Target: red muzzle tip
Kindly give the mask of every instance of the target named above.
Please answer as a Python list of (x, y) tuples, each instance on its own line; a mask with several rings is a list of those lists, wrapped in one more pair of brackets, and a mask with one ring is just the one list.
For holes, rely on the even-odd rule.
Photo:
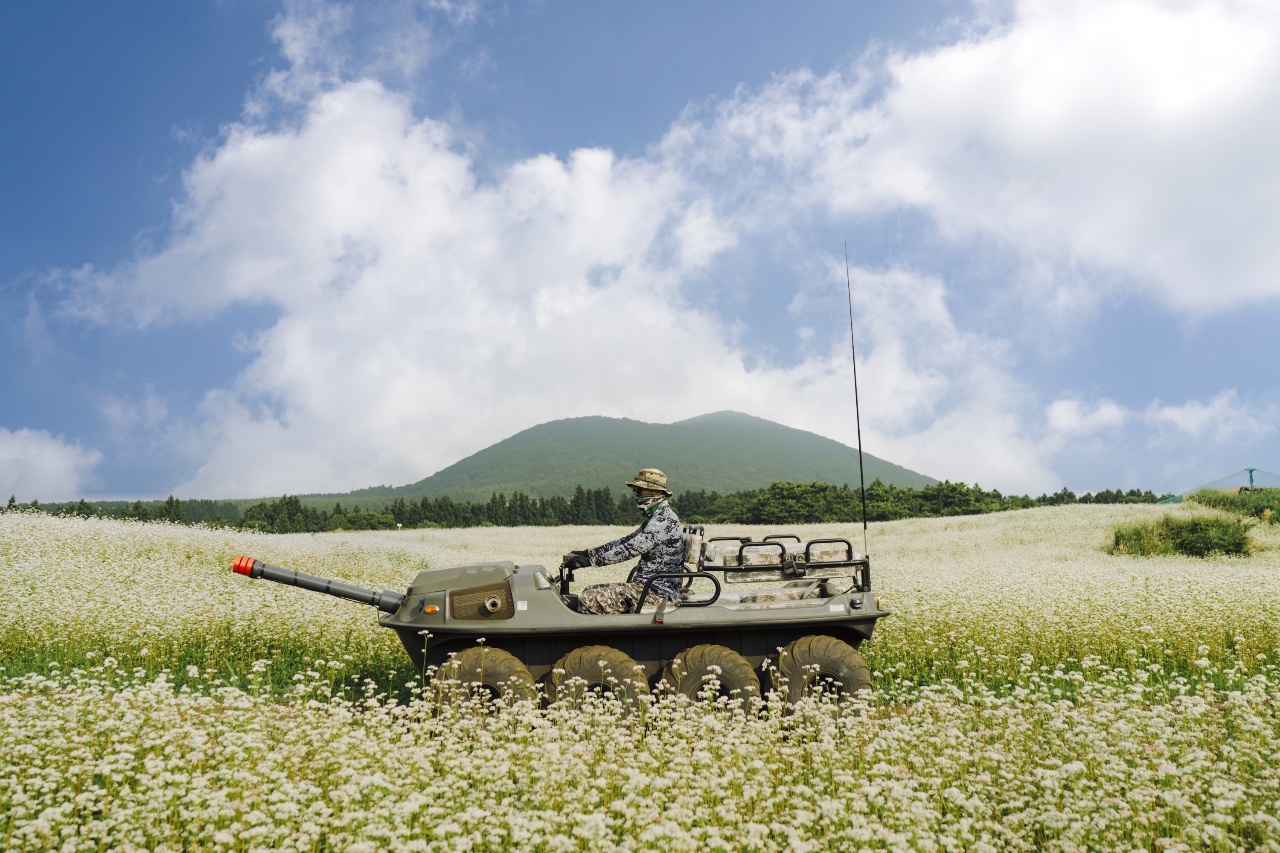
[(250, 575), (256, 559), (246, 556), (237, 556), (233, 564), (233, 571), (246, 576)]

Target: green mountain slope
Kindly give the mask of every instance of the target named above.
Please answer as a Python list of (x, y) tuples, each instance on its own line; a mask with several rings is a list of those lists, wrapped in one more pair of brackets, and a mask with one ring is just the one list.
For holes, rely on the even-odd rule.
[[(724, 493), (764, 487), (775, 481), (824, 482), (856, 486), (859, 480), (857, 450), (830, 439), (742, 413), (723, 411), (667, 425), (596, 416), (559, 420), (532, 427), (466, 458), (416, 483), (399, 487), (377, 487), (354, 492), (348, 498), (363, 503), (367, 498), (437, 496), (446, 494), (458, 501), (484, 501), (494, 492), (509, 494), (518, 491), (537, 497), (571, 496), (576, 485), (592, 488), (608, 487), (616, 493), (643, 467), (656, 467), (668, 473), (670, 487), (677, 492), (702, 489)], [(918, 487), (938, 482), (934, 479), (867, 454), (864, 458), (867, 483), (879, 478), (889, 484)]]

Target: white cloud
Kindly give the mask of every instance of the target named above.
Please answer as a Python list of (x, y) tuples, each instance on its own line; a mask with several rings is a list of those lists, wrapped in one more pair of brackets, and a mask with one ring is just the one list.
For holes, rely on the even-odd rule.
[[(964, 330), (954, 319), (944, 281), (905, 269), (871, 270), (855, 267), (850, 271), (855, 308), (864, 447), (868, 452), (937, 478), (996, 485), (1006, 490), (1037, 491), (1056, 486), (1061, 480), (1048, 466), (1027, 414), (1035, 395), (1015, 375), (1016, 361), (1007, 342)], [(789, 369), (758, 371), (749, 380), (776, 406), (755, 413), (855, 445), (856, 440), (850, 344), (847, 337), (835, 341), (828, 351)], [(800, 289), (791, 303), (792, 318), (846, 314), (845, 268), (842, 258), (831, 258), (823, 286)]]
[(426, 6), (445, 15), (451, 22), (457, 25), (473, 23), (480, 17), (484, 4), (481, 0), (426, 0)]
[(1211, 441), (1223, 444), (1234, 442), (1253, 442), (1271, 433), (1274, 429), (1274, 412), (1262, 412), (1240, 400), (1236, 389), (1229, 389), (1204, 402), (1192, 400), (1180, 405), (1171, 405), (1155, 401), (1144, 411), (1144, 419), (1158, 431), (1154, 441), (1166, 443), (1182, 438)]
[(1257, 460), (1257, 455), (1269, 453), (1268, 441), (1280, 409), (1264, 395), (1245, 398), (1231, 388), (1208, 399), (1190, 399), (1175, 405), (1154, 400), (1141, 407), (1128, 407), (1106, 399), (1091, 404), (1072, 398), (1059, 399), (1046, 408), (1046, 429), (1042, 446), (1051, 462), (1073, 472), (1071, 486), (1078, 491), (1122, 486), (1184, 491)]
[[(80, 294), (63, 309), (141, 325), (206, 316), (239, 302), (265, 302), (280, 311), (279, 320), (252, 341), (258, 357), (233, 388), (210, 393), (202, 409), (200, 472), (175, 488), (184, 494), (237, 495), (346, 488), (415, 479), (520, 429), (554, 418), (593, 413), (667, 421), (724, 408), (741, 409), (854, 442), (851, 382), (844, 343), (791, 369), (749, 367), (732, 326), (688, 303), (684, 279), (733, 244), (735, 232), (677, 172), (663, 163), (618, 158), (605, 150), (577, 150), (565, 161), (544, 155), (515, 163), (493, 183), (479, 182), (467, 157), (453, 149), (448, 127), (411, 116), (406, 99), (369, 80), (340, 85), (315, 98), (299, 126), (274, 131), (247, 124), (230, 130), (223, 146), (191, 167), (174, 237), (165, 250), (110, 273), (80, 274)], [(945, 304), (945, 285), (904, 271), (858, 272), (860, 309), (868, 326), (866, 370), (875, 453), (940, 476), (1041, 482), (1052, 476), (1031, 457), (1035, 444), (1020, 434), (1017, 412), (1023, 396), (1008, 373), (990, 366), (1006, 359), (1000, 344), (957, 329)], [(842, 300), (843, 269), (831, 267), (831, 297)]]
[(21, 503), (36, 499), (47, 502), (68, 500), (83, 496), (93, 470), (101, 459), (101, 453), (67, 441), (42, 430), (23, 429), (11, 430), (0, 427), (0, 489), (1, 501), (14, 494)]
[(1090, 406), (1076, 399), (1059, 399), (1050, 404), (1045, 411), (1050, 441), (1059, 441), (1079, 437), (1122, 426), (1130, 420), (1131, 414), (1126, 408), (1108, 399), (1104, 399)]
[(1274, 202), (1280, 191), (1280, 3), (1215, 0), (1093, 0), (1069, 3), (1023, 0), (1000, 23), (941, 47), (918, 53), (870, 54), (851, 70), (818, 76), (806, 71), (783, 75), (760, 92), (743, 92), (701, 120), (690, 119), (667, 139), (668, 154), (730, 179), (754, 183), (767, 172), (775, 188), (760, 193), (760, 216), (777, 216), (779, 205), (820, 204), (835, 212), (874, 216), (901, 207), (927, 211), (944, 234), (957, 241), (994, 240), (1034, 266), (1046, 263), (1056, 272), (1049, 284), (1079, 289), (1080, 277), (1124, 280), (1176, 309), (1194, 314), (1280, 297), (1280, 207)]
[[(333, 2), (329, 0), (283, 0), (283, 10), (271, 23), (271, 30), (285, 64), (268, 72), (246, 100), (246, 115), (260, 120), (268, 118), (278, 106), (301, 106), (320, 92), (350, 79), (375, 78), (411, 87), (443, 52), (454, 46), (460, 33), (466, 33), (485, 16), (483, 0), (372, 0), (365, 2)], [(473, 66), (479, 74), (489, 60), (484, 50), (460, 61), (463, 66)]]
[(169, 416), (168, 403), (148, 386), (139, 401), (110, 395), (104, 397), (99, 405), (99, 411), (113, 433), (122, 438), (135, 433), (140, 427), (155, 429), (161, 427)]
[(675, 227), (675, 237), (678, 248), (680, 265), (686, 272), (704, 267), (718, 255), (737, 245), (737, 235), (731, 228), (716, 217), (709, 200), (704, 199), (692, 202)]
[(224, 145), (191, 168), (174, 238), (164, 250), (114, 272), (78, 274), (79, 294), (63, 310), (143, 325), (206, 316), (238, 302), (265, 302), (280, 310), (280, 320), (251, 344), (260, 356), (232, 390), (210, 393), (203, 410), (208, 457), (193, 480), (177, 488), (187, 494), (248, 494), (356, 486), (417, 478), (526, 426), (555, 417), (603, 412), (669, 419), (705, 412), (701, 387), (745, 390), (746, 374), (718, 321), (685, 305), (677, 289), (677, 272), (703, 264), (726, 240), (703, 205), (687, 205), (680, 179), (648, 162), (619, 160), (606, 150), (579, 150), (565, 162), (546, 155), (515, 163), (495, 184), (479, 185), (467, 158), (451, 149), (447, 127), (411, 116), (406, 99), (369, 80), (340, 85), (313, 99), (301, 125), (276, 132), (247, 124), (230, 130)]
[[(993, 238), (1042, 269), (1047, 306), (1072, 307), (1089, 298), (1082, 268), (1116, 270), (1177, 306), (1219, 305), (1280, 295), (1274, 276), (1280, 215), (1266, 200), (1279, 181), (1271, 100), (1276, 94), (1270, 6), (1142, 3), (1021, 3), (1008, 21), (946, 47), (915, 55), (870, 54), (853, 71), (820, 77), (803, 71), (679, 122), (650, 154), (630, 159), (596, 148), (519, 160), (485, 178), (451, 124), (413, 115), (409, 96), (342, 64), (353, 7), (290, 3), (275, 32), (291, 65), (267, 78), (241, 123), (189, 168), (169, 243), (117, 269), (67, 272), (63, 316), (139, 325), (200, 320), (243, 303), (269, 305), (279, 318), (246, 342), (256, 359), (231, 387), (209, 391), (185, 450), (198, 460), (198, 472), (175, 491), (207, 497), (341, 489), (416, 479), (523, 428), (554, 418), (597, 413), (665, 422), (723, 408), (736, 408), (853, 443), (854, 421), (847, 344), (808, 343), (807, 357), (791, 368), (761, 364), (736, 322), (695, 306), (689, 289), (730, 250), (763, 233), (782, 236), (813, 211), (870, 217), (905, 206), (924, 210), (955, 241)], [(904, 267), (856, 270), (867, 450), (930, 475), (1026, 492), (1057, 488), (1054, 455), (1131, 419), (1120, 403), (1085, 404), (1067, 396), (1046, 406), (1023, 378), (1009, 343), (958, 321), (949, 304), (951, 283)], [(800, 292), (786, 321), (804, 329), (797, 306), (843, 312), (844, 268), (832, 264), (818, 290)], [(1192, 405), (1151, 408), (1143, 422), (1184, 430), (1200, 416)], [(1217, 66), (1199, 77), (1178, 64), (1183, 55)], [(294, 104), (289, 121), (267, 120), (275, 100)], [(1240, 213), (1232, 227), (1215, 227), (1229, 201)], [(142, 416), (124, 404), (108, 410), (118, 420)]]
[(271, 107), (268, 98), (277, 98), (289, 102), (300, 102), (340, 79), (345, 51), (335, 50), (336, 42), (345, 36), (351, 25), (354, 11), (352, 6), (318, 0), (283, 0), (284, 11), (273, 20), (272, 34), (288, 66), (268, 72), (259, 90), (253, 93), (247, 102), (247, 111), (252, 115), (261, 116)]

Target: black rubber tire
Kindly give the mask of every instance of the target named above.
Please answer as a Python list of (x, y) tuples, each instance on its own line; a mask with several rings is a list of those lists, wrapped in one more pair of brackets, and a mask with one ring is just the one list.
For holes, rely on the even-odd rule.
[(579, 678), (586, 683), (586, 689), (604, 693), (610, 693), (626, 702), (632, 702), (649, 693), (648, 681), (633, 659), (624, 653), (608, 646), (594, 645), (578, 648), (568, 653), (556, 663), (546, 678), (547, 701), (573, 700), (581, 697), (582, 686), (571, 682)]
[(739, 700), (747, 700), (760, 697), (761, 691), (759, 678), (750, 663), (738, 653), (722, 645), (697, 645), (687, 649), (667, 664), (663, 674), (663, 683), (669, 689), (694, 699), (705, 697), (706, 678), (714, 676), (719, 682), (717, 695)]
[(441, 668), (436, 679), (454, 680), (469, 688), (479, 688), (489, 693), (492, 698), (506, 700), (537, 699), (537, 691), (533, 677), (525, 665), (513, 655), (501, 649), (480, 645), (467, 648), (457, 654)]
[(783, 683), (778, 687), (785, 691), (789, 702), (794, 703), (804, 697), (815, 693), (820, 684), (824, 695), (836, 692), (853, 697), (860, 691), (872, 689), (870, 670), (860, 653), (846, 642), (833, 637), (822, 635), (811, 635), (796, 640), (783, 649), (778, 664), (778, 672)]

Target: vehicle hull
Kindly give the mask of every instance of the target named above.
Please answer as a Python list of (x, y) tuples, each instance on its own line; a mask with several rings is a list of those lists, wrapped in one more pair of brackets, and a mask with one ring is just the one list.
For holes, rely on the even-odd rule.
[[(668, 662), (692, 646), (706, 644), (721, 645), (737, 651), (757, 669), (776, 656), (781, 648), (804, 636), (825, 635), (840, 639), (856, 649), (872, 636), (876, 621), (888, 614), (871, 594), (853, 591), (810, 600), (762, 601), (730, 594), (705, 607), (695, 600), (633, 614), (585, 615), (570, 609), (544, 567), (493, 563), (422, 572), (396, 613), (380, 614), (379, 624), (396, 631), (418, 672), (442, 665), (451, 655), (479, 642), (510, 653), (524, 663), (536, 680), (545, 676), (562, 656), (585, 645), (607, 645), (632, 657), (652, 681)], [(493, 611), (475, 605), (486, 593), (473, 594), (461, 605), (457, 587), (467, 590), (492, 591)]]

